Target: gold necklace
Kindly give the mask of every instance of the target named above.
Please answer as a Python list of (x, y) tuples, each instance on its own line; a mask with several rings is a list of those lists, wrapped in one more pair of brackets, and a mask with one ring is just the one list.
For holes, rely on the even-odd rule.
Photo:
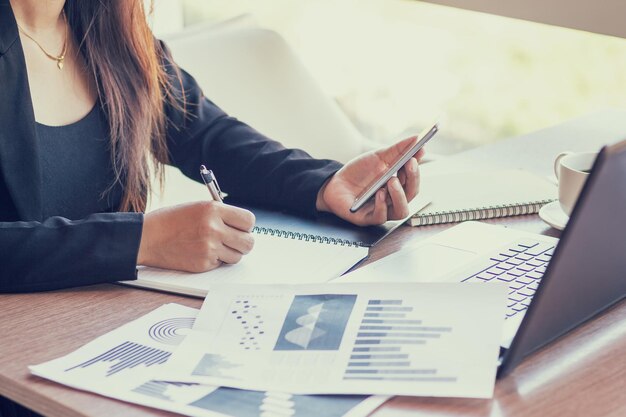
[(65, 38), (63, 48), (61, 55), (56, 56), (48, 52), (43, 48), (41, 44), (30, 35), (18, 24), (17, 25), (19, 29), (23, 34), (34, 42), (41, 50), (47, 57), (55, 61), (59, 70), (63, 69), (64, 65), (64, 60), (67, 52), (68, 38), (68, 28), (67, 19), (63, 10), (62, 14), (65, 21)]

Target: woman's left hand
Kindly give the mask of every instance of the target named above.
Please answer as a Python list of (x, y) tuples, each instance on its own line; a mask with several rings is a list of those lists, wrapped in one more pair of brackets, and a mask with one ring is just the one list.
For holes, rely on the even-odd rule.
[(417, 195), (419, 188), (419, 172), (418, 163), (424, 155), (423, 148), (399, 170), (397, 176), (392, 177), (383, 188), (379, 189), (371, 200), (355, 213), (349, 211), (356, 198), (373, 180), (379, 176), (407, 149), (417, 141), (416, 136), (399, 142), (387, 148), (366, 153), (350, 161), (325, 183), (318, 193), (316, 208), (320, 211), (325, 211), (333, 213), (339, 217), (358, 225), (370, 225), (381, 224), (389, 220), (396, 220), (401, 219), (409, 215), (408, 203)]

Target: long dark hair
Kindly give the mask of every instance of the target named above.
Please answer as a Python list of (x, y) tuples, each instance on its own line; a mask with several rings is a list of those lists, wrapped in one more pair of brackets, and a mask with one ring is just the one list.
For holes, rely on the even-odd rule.
[(146, 19), (143, 0), (67, 0), (64, 8), (70, 27), (79, 44), (80, 51), (96, 81), (98, 95), (108, 119), (113, 163), (116, 179), (122, 183), (124, 191), (119, 211), (145, 211), (150, 187), (150, 162), (153, 162), (161, 182), (163, 177), (163, 164), (169, 160), (165, 137), (164, 102), (169, 99), (169, 82), (162, 64), (163, 50), (154, 38)]

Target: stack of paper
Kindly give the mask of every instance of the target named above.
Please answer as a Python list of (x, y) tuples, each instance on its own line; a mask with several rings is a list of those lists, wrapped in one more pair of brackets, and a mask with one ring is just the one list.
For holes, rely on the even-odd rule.
[(436, 284), (335, 284), (288, 286), (254, 286), (226, 285), (214, 286), (204, 303), (195, 326), (160, 374), (160, 378), (179, 381), (205, 383), (244, 389), (287, 391), (300, 394), (373, 394), (466, 397), (489, 398), (493, 392), (507, 290), (506, 285)]
[[(315, 285), (214, 285), (200, 311), (175, 304), (168, 304), (93, 341), (67, 356), (29, 368), (33, 374), (79, 389), (126, 401), (192, 416), (262, 417), (267, 415), (288, 416), (365, 416), (389, 397), (367, 394), (472, 397), (483, 398), (492, 397), (507, 285), (435, 284), (336, 284)], [(345, 394), (341, 395), (308, 395), (304, 394)]]
[(159, 370), (168, 362), (172, 354), (193, 326), (198, 310), (175, 304), (167, 304), (136, 320), (98, 338), (77, 350), (61, 358), (42, 364), (30, 367), (31, 373), (68, 386), (125, 401), (191, 416), (204, 417), (230, 416), (235, 417), (259, 417), (269, 415), (277, 416), (316, 417), (323, 415), (333, 417), (358, 417), (367, 415), (385, 401), (387, 397), (347, 396), (306, 396), (275, 392), (247, 391), (215, 386), (158, 379)]

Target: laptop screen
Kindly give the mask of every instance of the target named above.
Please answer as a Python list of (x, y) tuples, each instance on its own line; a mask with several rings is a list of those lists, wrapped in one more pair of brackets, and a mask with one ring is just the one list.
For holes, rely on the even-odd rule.
[(581, 193), (568, 224), (557, 247), (539, 288), (499, 369), (499, 376), (504, 376), (528, 355), (624, 298), (626, 294), (626, 178), (626, 140), (617, 144), (603, 148), (596, 160), (591, 173)]

